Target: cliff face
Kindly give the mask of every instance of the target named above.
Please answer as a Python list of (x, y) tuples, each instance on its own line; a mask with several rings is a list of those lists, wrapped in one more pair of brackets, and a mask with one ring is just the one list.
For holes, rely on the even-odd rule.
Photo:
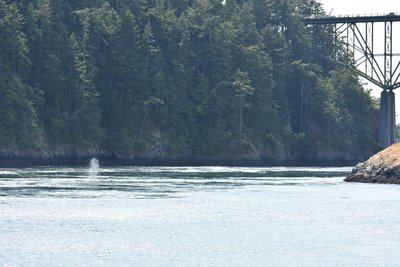
[(374, 155), (366, 161), (357, 165), (353, 170), (351, 175), (344, 180), (350, 182), (378, 183), (400, 184), (400, 143), (396, 143)]

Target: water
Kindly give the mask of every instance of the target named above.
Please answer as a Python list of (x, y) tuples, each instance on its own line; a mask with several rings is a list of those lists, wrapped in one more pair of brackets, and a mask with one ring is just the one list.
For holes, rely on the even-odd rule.
[(126, 167), (122, 168), (99, 168), (95, 177), (85, 169), (66, 168), (0, 169), (0, 266), (230, 266), (400, 266), (400, 186), (345, 183), (341, 181), (351, 168), (236, 168), (214, 167)]

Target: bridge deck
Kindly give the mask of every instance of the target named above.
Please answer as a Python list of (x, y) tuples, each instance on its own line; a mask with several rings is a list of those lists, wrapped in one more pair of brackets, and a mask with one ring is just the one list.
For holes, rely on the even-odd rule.
[(400, 15), (394, 13), (390, 13), (387, 15), (367, 16), (337, 17), (333, 16), (329, 17), (317, 18), (309, 18), (303, 19), (303, 22), (308, 25), (323, 24), (328, 24), (349, 23), (357, 23), (378, 22), (389, 22), (400, 21)]

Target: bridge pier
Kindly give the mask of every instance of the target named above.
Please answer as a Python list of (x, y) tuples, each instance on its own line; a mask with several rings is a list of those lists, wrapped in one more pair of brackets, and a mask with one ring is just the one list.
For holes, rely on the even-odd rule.
[(380, 105), (379, 128), (379, 144), (383, 146), (383, 147), (387, 147), (396, 142), (396, 137), (395, 139), (396, 134), (395, 109), (395, 96), (392, 90), (388, 91), (384, 90), (381, 93)]

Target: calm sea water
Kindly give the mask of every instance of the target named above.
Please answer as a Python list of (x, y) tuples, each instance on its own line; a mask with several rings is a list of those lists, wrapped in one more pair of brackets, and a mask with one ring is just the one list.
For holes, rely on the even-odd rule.
[(84, 168), (58, 168), (0, 169), (0, 266), (231, 266), (400, 266), (400, 186), (345, 183), (341, 181), (351, 168), (282, 168), (186, 167), (124, 167), (120, 168), (101, 168), (97, 174)]

